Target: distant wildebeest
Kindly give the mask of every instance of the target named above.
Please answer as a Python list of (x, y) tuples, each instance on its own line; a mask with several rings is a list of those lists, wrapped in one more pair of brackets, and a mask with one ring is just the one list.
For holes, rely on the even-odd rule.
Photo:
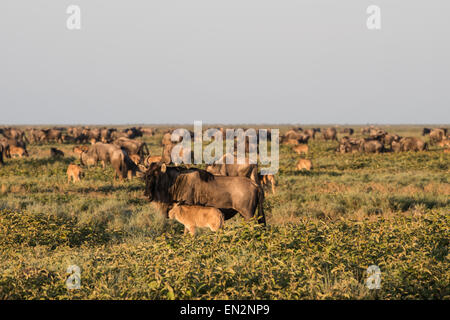
[(190, 233), (191, 235), (195, 235), (197, 228), (208, 228), (212, 231), (216, 232), (223, 227), (224, 223), (224, 217), (222, 213), (219, 209), (212, 207), (199, 206), (195, 205), (194, 206), (190, 206), (175, 204), (172, 209), (170, 209), (168, 213), (169, 219), (174, 219), (184, 225), (184, 234)]
[(354, 133), (354, 129), (352, 128), (344, 128), (342, 132), (343, 133), (350, 135), (353, 135)]
[(227, 163), (227, 155), (224, 156), (213, 164), (207, 166), (205, 170), (215, 175), (230, 176), (238, 176), (245, 177), (249, 178), (259, 184), (258, 169), (257, 164), (250, 164), (249, 159), (245, 158), (245, 164), (237, 164), (237, 157), (232, 155), (228, 155), (229, 161), (233, 159), (233, 163)]
[(395, 142), (399, 142), (401, 138), (399, 135), (395, 134), (391, 134), (387, 133), (388, 134), (383, 135), (380, 140), (384, 145), (385, 148), (389, 147), (390, 150), (392, 150), (392, 144), (395, 140)]
[(51, 158), (64, 157), (64, 152), (58, 149), (52, 147), (50, 150), (50, 156)]
[(311, 160), (305, 159), (299, 159), (298, 163), (297, 164), (296, 169), (300, 171), (304, 169), (308, 171), (309, 171), (313, 168)]
[(81, 178), (83, 174), (83, 172), (82, 168), (75, 164), (70, 164), (68, 167), (67, 172), (68, 182), (71, 182), (71, 180), (75, 183), (81, 181)]
[(43, 130), (45, 134), (46, 135), (42, 138), (44, 142), (54, 142), (61, 143), (63, 142), (62, 137), (62, 133), (60, 130), (56, 129), (45, 129), (47, 130)]
[(402, 138), (399, 142), (395, 142), (395, 140), (392, 144), (392, 148), (394, 152), (398, 152), (403, 151), (403, 152), (410, 151), (423, 151), (427, 149), (428, 149), (428, 147), (427, 143), (415, 137), (404, 137), (406, 138)]
[(276, 181), (274, 175), (272, 174), (263, 175), (259, 174), (259, 180), (261, 184), (262, 187), (268, 187), (269, 183), (271, 184), (272, 193), (274, 194), (276, 193), (275, 191)]
[(134, 176), (140, 173), (139, 167), (131, 160), (126, 152), (116, 145), (97, 142), (90, 147), (88, 151), (81, 154), (80, 160), (83, 165), (89, 165), (96, 164), (99, 160), (102, 164), (104, 169), (109, 162), (115, 171), (115, 178), (119, 177), (120, 180)]
[(350, 138), (347, 136), (345, 136), (341, 138), (339, 142), (339, 146), (337, 147), (336, 152), (345, 153), (354, 153), (359, 151), (361, 142), (361, 139)]
[(380, 153), (384, 151), (384, 147), (382, 143), (380, 141), (376, 140), (366, 139), (362, 139), (360, 143), (360, 152), (371, 153)]
[(424, 136), (430, 133), (431, 131), (431, 129), (429, 128), (423, 128), (422, 132), (422, 136)]
[(446, 134), (444, 130), (445, 129), (438, 128), (431, 130), (431, 132), (429, 133), (430, 139), (430, 144), (434, 145), (435, 144), (442, 140), (443, 140), (446, 135)]
[(322, 133), (324, 140), (334, 140), (338, 141), (337, 136), (337, 130), (334, 128), (326, 128)]
[[(204, 170), (193, 168), (189, 169), (182, 167), (170, 167), (165, 164), (161, 164), (153, 163), (147, 171), (145, 175), (145, 194), (151, 202), (156, 202), (166, 217), (171, 206), (177, 203), (188, 205), (198, 205), (214, 207), (218, 209), (223, 213), (226, 220), (238, 213), (246, 220), (257, 218), (259, 223), (265, 224), (265, 217), (263, 207), (264, 193), (261, 187), (249, 178), (241, 177), (216, 176)], [(255, 213), (258, 208), (258, 214)]]
[(301, 144), (294, 146), (293, 149), (297, 154), (301, 154), (303, 153), (307, 154), (308, 152), (308, 145), (306, 144)]
[(122, 138), (117, 139), (112, 143), (124, 149), (130, 155), (131, 155), (135, 154), (141, 156), (139, 157), (144, 157), (150, 154), (150, 153), (147, 146), (145, 142), (141, 141), (134, 140), (127, 138), (122, 137)]

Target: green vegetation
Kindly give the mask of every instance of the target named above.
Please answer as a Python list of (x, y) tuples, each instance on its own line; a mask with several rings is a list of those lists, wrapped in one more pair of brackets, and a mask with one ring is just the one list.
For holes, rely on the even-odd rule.
[[(113, 181), (113, 169), (86, 168), (86, 175), (80, 184), (69, 184), (65, 173), (69, 163), (78, 161), (69, 144), (56, 146), (67, 154), (65, 159), (49, 160), (49, 145), (32, 145), (28, 147), (31, 157), (24, 159), (6, 159), (6, 165), (0, 168), (0, 299), (450, 299), (450, 266), (449, 262), (450, 212), (449, 156), (433, 146), (429, 152), (372, 155), (366, 154), (335, 154), (336, 142), (325, 142), (318, 139), (310, 143), (310, 152), (306, 157), (313, 161), (314, 169), (310, 172), (296, 172), (294, 168), (299, 157), (287, 146), (280, 147), (280, 172), (277, 178), (277, 193), (273, 196), (267, 188), (265, 206), (268, 222), (267, 228), (245, 224), (239, 216), (226, 222), (226, 229), (216, 234), (204, 230), (196, 237), (183, 236), (183, 227), (176, 222), (164, 220), (143, 195), (143, 182), (138, 179), (124, 182)], [(381, 290), (369, 290), (365, 285), (367, 266), (379, 265), (382, 273)], [(66, 289), (67, 267), (75, 264), (81, 267), (81, 290)], [(419, 135), (418, 128), (398, 126), (385, 129), (401, 135)], [(160, 135), (145, 138), (153, 154), (161, 154)]]

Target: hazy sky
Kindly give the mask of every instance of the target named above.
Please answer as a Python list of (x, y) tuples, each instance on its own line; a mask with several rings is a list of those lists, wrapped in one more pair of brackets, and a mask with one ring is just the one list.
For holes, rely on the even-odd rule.
[[(191, 123), (195, 120), (216, 123), (450, 123), (450, 0), (130, 0), (0, 0), (0, 124), (57, 124)], [(81, 7), (81, 30), (70, 31), (66, 28), (67, 8), (71, 3)], [(381, 31), (368, 30), (366, 8), (372, 4), (381, 6)]]

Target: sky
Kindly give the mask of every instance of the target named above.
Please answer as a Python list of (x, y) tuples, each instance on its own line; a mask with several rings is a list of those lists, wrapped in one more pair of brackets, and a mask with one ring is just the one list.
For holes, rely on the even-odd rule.
[[(0, 8), (0, 125), (29, 124), (139, 124), (191, 123), (199, 119), (205, 123), (236, 124), (240, 123), (357, 124), (450, 124), (450, 1), (446, 0), (124, 0), (1, 0)], [(81, 30), (68, 30), (65, 24), (70, 15), (65, 12), (70, 5), (78, 5), (81, 10)], [(369, 30), (366, 25), (369, 5), (378, 5), (381, 10), (381, 30)]]

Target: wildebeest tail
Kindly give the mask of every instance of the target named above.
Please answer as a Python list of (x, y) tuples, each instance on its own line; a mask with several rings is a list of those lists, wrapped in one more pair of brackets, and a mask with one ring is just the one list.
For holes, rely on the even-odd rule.
[(260, 184), (258, 187), (258, 222), (263, 225), (266, 226), (266, 222), (263, 205), (264, 203), (264, 193), (263, 188)]

